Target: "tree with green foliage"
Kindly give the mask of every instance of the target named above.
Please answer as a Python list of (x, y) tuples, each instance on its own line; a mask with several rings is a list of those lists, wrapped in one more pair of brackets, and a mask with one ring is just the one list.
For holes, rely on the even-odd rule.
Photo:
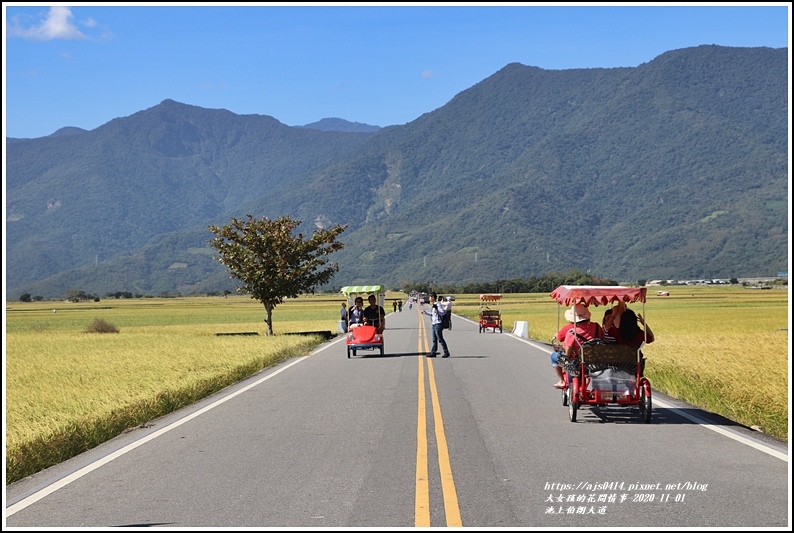
[(83, 301), (88, 301), (90, 300), (99, 301), (95, 295), (89, 294), (82, 290), (66, 290), (66, 299), (74, 303), (77, 303)]
[(326, 229), (317, 229), (310, 238), (305, 239), (302, 233), (294, 235), (293, 231), (302, 223), (286, 215), (272, 221), (266, 217), (258, 219), (249, 214), (247, 221), (234, 218), (224, 227), (209, 226), (210, 231), (218, 236), (209, 242), (219, 253), (218, 260), (229, 269), (231, 277), (243, 283), (236, 289), (262, 302), (266, 312), (267, 335), (273, 335), (272, 322), (272, 313), (275, 307), (287, 298), (293, 298), (312, 291), (315, 286), (326, 284), (339, 269), (338, 264), (327, 265), (327, 256), (345, 246), (336, 239), (348, 226), (339, 225)]

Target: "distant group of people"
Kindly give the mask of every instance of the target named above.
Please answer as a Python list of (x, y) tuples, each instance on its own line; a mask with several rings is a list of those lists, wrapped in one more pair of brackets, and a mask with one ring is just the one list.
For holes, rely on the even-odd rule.
[[(618, 302), (614, 307), (606, 309), (601, 324), (591, 321), (591, 313), (587, 306), (578, 303), (566, 310), (564, 315), (567, 322), (556, 334), (556, 339), (561, 343), (566, 357), (577, 358), (582, 343), (596, 339), (601, 339), (606, 343), (615, 343), (629, 345), (639, 349), (643, 343), (652, 343), (655, 339), (652, 331), (641, 314), (637, 314), (623, 302)], [(379, 334), (383, 332), (386, 324), (384, 307), (378, 305), (376, 295), (369, 294), (367, 308), (363, 304), (363, 297), (359, 296), (355, 298), (353, 307), (348, 310), (345, 303), (341, 303), (340, 318), (347, 330), (362, 325), (373, 325)], [(443, 352), (443, 357), (450, 357), (450, 352), (443, 334), (443, 321), (444, 315), (452, 312), (452, 303), (450, 297), (439, 301), (437, 293), (429, 293), (430, 310), (421, 309), (421, 313), (431, 317), (432, 335), (432, 345), (429, 357), (436, 357), (440, 346)], [(564, 373), (559, 363), (560, 352), (555, 351), (551, 352), (551, 362), (558, 379), (553, 387), (561, 389), (565, 387)], [(402, 308), (402, 301), (393, 304), (395, 310)], [(409, 299), (409, 309), (413, 301)]]
[[(639, 349), (643, 343), (652, 343), (655, 339), (653, 333), (641, 314), (637, 314), (626, 306), (626, 302), (618, 302), (614, 307), (606, 310), (603, 317), (601, 326), (596, 322), (591, 322), (591, 314), (588, 308), (581, 303), (577, 303), (565, 312), (565, 318), (568, 323), (557, 332), (556, 339), (562, 343), (565, 356), (571, 358), (578, 357), (580, 344), (597, 338), (607, 343), (625, 344)], [(553, 351), (551, 355), (551, 362), (558, 379), (554, 387), (560, 389), (565, 388), (563, 369), (559, 364), (560, 353)]]
[[(378, 333), (382, 333), (385, 329), (386, 322), (384, 308), (378, 304), (376, 295), (370, 294), (368, 298), (368, 307), (363, 306), (363, 297), (357, 296), (354, 300), (354, 305), (347, 310), (347, 304), (343, 302), (340, 309), (340, 319), (346, 332), (361, 325), (374, 325)], [(443, 334), (443, 323), (444, 315), (449, 315), (449, 329), (451, 329), (451, 323), (452, 303), (450, 298), (439, 300), (436, 293), (430, 293), (429, 298), (431, 306), (430, 310), (421, 310), (422, 313), (431, 317), (432, 337), (432, 347), (429, 357), (435, 357), (438, 353), (439, 343), (443, 352), (442, 357), (450, 357), (450, 352)], [(395, 311), (402, 311), (402, 301), (394, 301), (393, 306)], [(409, 299), (409, 309), (412, 309), (412, 300)]]

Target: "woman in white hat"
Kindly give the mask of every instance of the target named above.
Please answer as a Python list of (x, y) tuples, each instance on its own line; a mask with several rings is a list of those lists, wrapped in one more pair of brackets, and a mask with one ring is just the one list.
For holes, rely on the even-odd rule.
[[(579, 347), (581, 343), (597, 338), (603, 338), (603, 330), (598, 323), (590, 321), (591, 314), (588, 308), (581, 303), (577, 303), (565, 312), (565, 318), (571, 324), (562, 328), (557, 337), (565, 330), (563, 344), (565, 351), (565, 355), (570, 358), (576, 358), (579, 354)], [(562, 368), (557, 365), (554, 369), (558, 375), (558, 381), (553, 387), (561, 389), (565, 387)]]

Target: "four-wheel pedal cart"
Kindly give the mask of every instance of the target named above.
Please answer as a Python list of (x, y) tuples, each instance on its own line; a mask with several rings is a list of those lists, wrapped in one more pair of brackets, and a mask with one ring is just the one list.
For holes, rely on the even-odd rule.
[(498, 329), (502, 334), (502, 326), (501, 311), (499, 307), (502, 298), (502, 294), (480, 294), (479, 297), (480, 304), (478, 309), (479, 317), (479, 332), (481, 333), (490, 328), (493, 333)]
[[(623, 344), (606, 343), (601, 339), (579, 342), (579, 357), (568, 359), (555, 335), (552, 339), (553, 348), (559, 353), (559, 363), (562, 367), (566, 386), (562, 391), (562, 403), (568, 407), (570, 421), (575, 422), (579, 408), (613, 405), (638, 408), (641, 421), (648, 423), (652, 420), (651, 383), (643, 374), (643, 357), (641, 349)], [(621, 301), (627, 303), (642, 302), (645, 317), (646, 287), (635, 288), (616, 286), (559, 286), (550, 295), (558, 304), (558, 332), (561, 326), (561, 315), (565, 309), (575, 304), (582, 304), (588, 307), (607, 306)]]

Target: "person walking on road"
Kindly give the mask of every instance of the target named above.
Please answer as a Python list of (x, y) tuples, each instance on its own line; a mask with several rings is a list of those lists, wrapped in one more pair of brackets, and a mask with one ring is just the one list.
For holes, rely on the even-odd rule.
[(432, 332), (432, 343), (431, 352), (427, 357), (436, 357), (438, 352), (438, 344), (440, 343), (443, 350), (443, 357), (450, 357), (450, 353), (446, 342), (443, 336), (443, 331), (442, 318), (445, 312), (444, 308), (437, 301), (437, 294), (434, 292), (429, 295), (431, 307), (431, 311), (421, 310), (422, 313), (431, 317)]
[(442, 301), (440, 305), (442, 305), (446, 314), (448, 315), (449, 325), (448, 329), (452, 329), (451, 319), (452, 317), (452, 301), (451, 297), (447, 296)]
[(348, 316), (348, 312), (346, 304), (344, 301), (341, 305), (340, 314), (340, 321), (343, 325), (343, 329), (345, 333), (348, 331), (348, 323), (349, 321)]

